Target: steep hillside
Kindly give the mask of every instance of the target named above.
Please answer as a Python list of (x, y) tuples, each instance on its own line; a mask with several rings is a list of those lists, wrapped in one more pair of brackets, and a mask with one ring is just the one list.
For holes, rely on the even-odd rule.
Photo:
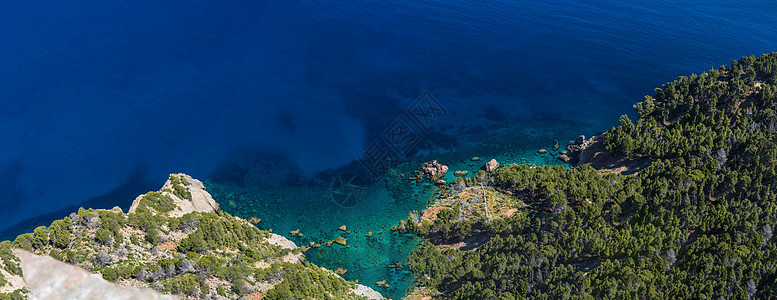
[[(216, 203), (200, 182), (184, 174), (172, 174), (160, 191), (140, 195), (133, 203), (129, 213), (123, 213), (118, 207), (111, 210), (82, 209), (46, 227), (42, 226), (29, 233), (18, 236), (13, 243), (7, 241), (0, 243), (0, 257), (2, 264), (0, 271), (0, 299), (18, 299), (45, 294), (44, 290), (36, 290), (40, 285), (32, 285), (32, 274), (22, 274), (26, 261), (19, 262), (19, 251), (13, 252), (13, 248), (26, 250), (38, 255), (45, 255), (100, 275), (106, 280), (128, 287), (149, 287), (164, 294), (178, 295), (184, 298), (235, 299), (246, 297), (250, 299), (285, 299), (289, 298), (350, 299), (381, 298), (379, 294), (366, 287), (344, 280), (332, 272), (306, 262), (303, 253), (306, 247), (297, 247), (285, 238), (257, 228), (247, 221), (219, 211)], [(107, 297), (102, 288), (91, 288), (97, 292), (91, 296), (99, 298)], [(72, 289), (82, 289), (95, 283), (87, 281)], [(38, 279), (46, 274), (34, 272)]]
[(440, 200), (434, 217), (421, 220), (411, 217), (404, 227), (425, 237), (430, 241), (413, 255), (409, 265), (420, 281), (416, 295), (433, 295), (448, 299), (579, 298), (641, 299), (646, 298), (678, 299), (689, 298), (744, 299), (777, 297), (777, 246), (773, 239), (773, 229), (777, 224), (777, 64), (777, 52), (758, 57), (750, 56), (698, 75), (684, 76), (657, 89), (655, 94), (634, 106), (640, 117), (634, 122), (626, 114), (620, 118), (621, 125), (610, 130), (596, 140), (570, 144), (570, 150), (580, 150), (579, 144), (598, 144), (599, 152), (619, 161), (599, 161), (596, 165), (608, 170), (597, 170), (587, 164), (570, 169), (561, 167), (512, 165), (467, 181), (474, 183), (483, 182), (489, 205), (502, 207), (512, 215), (497, 214), (488, 218), (479, 211), (485, 206), (482, 194), (460, 186), (452, 189), (453, 196)]

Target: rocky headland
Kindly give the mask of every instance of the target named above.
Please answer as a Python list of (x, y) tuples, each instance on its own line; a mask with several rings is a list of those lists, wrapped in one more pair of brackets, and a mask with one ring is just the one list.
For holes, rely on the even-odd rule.
[(248, 221), (219, 211), (219, 206), (200, 181), (185, 174), (171, 174), (161, 189), (137, 197), (126, 214), (117, 207), (110, 210), (81, 209), (67, 217), (19, 236), (14, 242), (0, 242), (0, 299), (244, 299), (283, 298), (303, 296), (319, 299), (383, 299), (379, 293), (366, 286), (345, 280), (333, 272), (306, 262), (304, 254), (306, 247), (299, 247), (285, 237), (258, 229)]

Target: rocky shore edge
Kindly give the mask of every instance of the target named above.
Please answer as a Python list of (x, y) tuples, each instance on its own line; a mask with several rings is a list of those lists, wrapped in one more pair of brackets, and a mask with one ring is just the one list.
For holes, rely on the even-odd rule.
[[(150, 288), (137, 287), (121, 282), (114, 283), (103, 279), (101, 275), (93, 273), (76, 265), (66, 263), (45, 255), (38, 255), (19, 248), (13, 250), (13, 260), (18, 261), (22, 274), (16, 275), (0, 269), (7, 283), (0, 288), (0, 293), (16, 293), (30, 299), (180, 299), (179, 295), (164, 295)], [(174, 208), (166, 213), (167, 217), (178, 218), (191, 212), (214, 213), (219, 211), (219, 205), (207, 191), (202, 182), (186, 174), (172, 174), (158, 192), (173, 200)], [(265, 242), (271, 245), (276, 245), (283, 249), (293, 250), (299, 248), (292, 241), (280, 235), (270, 233)], [(380, 293), (367, 286), (357, 284), (351, 291), (354, 295), (366, 297), (368, 299), (385, 299)], [(282, 258), (284, 262), (302, 264), (306, 261), (302, 251), (294, 251)], [(145, 195), (140, 195), (133, 202), (128, 214), (136, 211)], [(176, 185), (186, 186), (185, 194), (182, 198), (181, 191), (176, 189)], [(108, 211), (116, 213), (123, 213), (118, 206)], [(243, 222), (250, 224), (249, 220), (233, 217)], [(334, 272), (321, 267), (321, 269), (336, 275)]]

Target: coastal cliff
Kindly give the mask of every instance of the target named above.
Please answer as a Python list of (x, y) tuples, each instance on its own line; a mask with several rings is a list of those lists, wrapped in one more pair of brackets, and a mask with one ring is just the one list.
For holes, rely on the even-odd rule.
[(138, 196), (126, 214), (118, 208), (107, 210), (81, 209), (67, 217), (17, 237), (13, 243), (6, 241), (0, 244), (0, 299), (51, 299), (55, 296), (70, 299), (194, 299), (283, 298), (304, 296), (319, 299), (383, 299), (381, 295), (368, 287), (347, 281), (330, 271), (307, 262), (304, 256), (307, 247), (299, 247), (284, 237), (257, 228), (248, 221), (219, 211), (219, 207), (201, 182), (185, 174), (171, 174), (161, 189)]
[(684, 75), (655, 89), (655, 94), (634, 105), (639, 117), (633, 121), (627, 114), (619, 117), (619, 125), (589, 140), (581, 136), (568, 146), (569, 156), (560, 159), (571, 162), (574, 167), (513, 164), (474, 176), (455, 180), (456, 184), (439, 192), (439, 198), (421, 215), (411, 214), (395, 228), (416, 233), (427, 242), (412, 255), (408, 263), (420, 286), (408, 297), (412, 299), (510, 299), (518, 298), (665, 299), (777, 299), (777, 246), (773, 231), (777, 223), (777, 58), (777, 52), (758, 57), (751, 55), (699, 74)]

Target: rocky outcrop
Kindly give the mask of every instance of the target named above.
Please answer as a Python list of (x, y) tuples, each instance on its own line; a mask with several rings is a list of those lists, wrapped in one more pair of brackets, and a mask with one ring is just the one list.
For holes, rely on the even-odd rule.
[[(135, 287), (146, 283), (137, 281), (137, 278), (121, 277), (115, 283), (103, 280), (103, 274), (111, 278), (111, 273), (100, 274), (104, 269), (95, 269), (96, 274), (92, 274), (81, 267), (58, 261), (48, 256), (40, 256), (21, 250), (15, 250), (14, 255), (19, 258), (23, 276), (12, 275), (2, 268), (4, 264), (0, 258), (0, 273), (8, 281), (4, 286), (0, 286), (0, 292), (19, 292), (26, 288), (31, 292), (27, 295), (33, 299), (178, 299), (178, 296), (163, 295), (152, 289)], [(159, 192), (150, 192), (136, 199), (129, 211), (145, 213), (144, 208), (148, 208), (152, 214), (166, 215), (171, 218), (179, 217), (190, 212), (212, 213), (218, 211), (218, 206), (201, 182), (184, 174), (172, 174)], [(126, 242), (116, 253), (123, 250), (124, 254), (115, 254), (101, 251), (106, 247), (109, 249), (115, 246), (92, 243), (86, 243), (76, 251), (84, 251), (84, 257), (94, 257), (80, 264), (88, 269), (98, 266), (115, 269), (121, 266), (140, 264), (153, 264), (154, 260), (171, 259), (180, 254), (174, 249), (188, 235), (185, 228), (172, 229), (168, 227), (169, 233), (160, 234), (166, 241), (154, 247), (139, 246)], [(294, 242), (280, 235), (268, 233), (264, 241), (257, 241), (263, 245), (275, 245), (282, 249), (291, 249), (295, 251), (279, 251), (274, 247), (269, 253), (273, 254), (255, 264), (257, 268), (268, 267), (278, 263), (305, 264), (306, 258)], [(96, 238), (94, 231), (84, 222), (74, 221), (70, 233), (77, 239), (94, 242)], [(371, 299), (384, 299), (379, 293), (366, 286), (358, 286), (348, 293), (363, 295)], [(144, 236), (144, 232), (129, 227), (120, 229), (125, 241)], [(256, 293), (266, 292), (281, 280), (256, 282), (253, 287)], [(234, 286), (229, 282), (216, 282), (214, 278), (205, 276), (211, 287), (210, 291), (215, 291), (214, 285), (230, 290)], [(243, 223), (234, 226), (244, 226), (254, 229), (250, 222), (241, 218), (223, 215), (217, 215), (221, 222), (233, 218)], [(220, 299), (235, 299), (241, 295), (230, 294), (225, 298), (218, 297), (213, 293), (206, 292), (202, 296), (215, 297)], [(34, 249), (38, 255), (45, 255), (53, 247), (49, 245), (42, 249)], [(132, 255), (133, 259), (123, 260), (113, 255)], [(218, 251), (211, 251), (211, 255), (228, 255)], [(112, 212), (121, 214), (121, 209), (115, 207)], [(346, 240), (340, 237), (344, 245)], [(80, 213), (73, 218), (79, 218)], [(84, 212), (90, 214), (91, 210)]]
[(574, 143), (578, 145), (582, 145), (585, 141), (586, 140), (584, 135), (581, 135), (576, 138)]
[[(202, 182), (186, 174), (180, 173), (178, 174), (171, 174), (169, 178), (160, 190), (161, 193), (169, 197), (174, 201), (176, 208), (167, 214), (171, 217), (179, 217), (191, 212), (215, 212), (219, 210), (219, 205), (207, 191)], [(128, 213), (133, 213), (137, 208), (140, 201), (145, 195), (139, 195), (133, 202)], [(183, 188), (191, 195), (186, 197), (181, 197), (175, 193), (176, 185)], [(180, 182), (174, 182), (175, 179)]]
[(129, 300), (140, 299), (181, 299), (177, 296), (163, 295), (149, 288), (123, 287), (105, 280), (100, 275), (96, 275), (78, 267), (59, 261), (47, 256), (39, 256), (23, 250), (15, 250), (16, 254), (20, 259), (26, 285), (31, 293), (31, 299), (63, 300), (80, 299), (125, 299)]
[[(579, 166), (585, 164), (589, 164), (594, 168), (603, 172), (614, 173), (625, 175), (631, 175), (636, 174), (640, 171), (650, 166), (651, 162), (648, 158), (635, 158), (631, 159), (624, 155), (620, 154), (615, 154), (607, 151), (602, 140), (604, 138), (601, 135), (592, 137), (590, 140), (585, 140), (581, 135), (574, 143), (570, 144), (568, 148), (574, 162), (574, 166)], [(581, 136), (584, 139), (581, 141)]]
[(275, 245), (279, 246), (284, 249), (293, 249), (297, 248), (296, 244), (283, 236), (272, 233), (271, 233), (269, 238), (267, 240), (271, 245)]
[[(366, 297), (367, 299), (374, 300), (385, 299), (380, 293), (369, 287), (357, 283), (356, 288), (350, 289), (354, 294)], [(328, 269), (321, 267), (321, 269), (334, 276), (341, 277), (339, 274)]]
[(494, 159), (492, 159), (486, 163), (483, 168), (484, 168), (485, 171), (490, 173), (491, 172), (495, 171), (499, 166), (499, 163)]
[(372, 300), (379, 299), (384, 299), (384, 298), (380, 293), (369, 287), (359, 284), (357, 284), (357, 287), (352, 291), (357, 295), (363, 296), (365, 297)]
[(422, 167), (422, 171), (425, 175), (429, 177), (432, 182), (434, 182), (441, 178), (447, 173), (448, 167), (439, 163), (435, 160), (425, 163)]

